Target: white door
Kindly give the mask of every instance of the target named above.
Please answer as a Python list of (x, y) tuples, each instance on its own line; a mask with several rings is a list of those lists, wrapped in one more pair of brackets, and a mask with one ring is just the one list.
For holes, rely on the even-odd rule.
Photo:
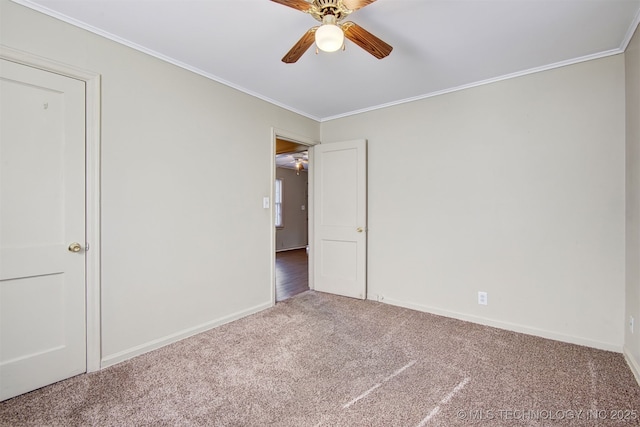
[(358, 140), (334, 143), (314, 145), (314, 290), (362, 299), (366, 299), (366, 248), (367, 244), (366, 181), (366, 140)]
[(0, 401), (86, 371), (85, 304), (85, 124), (85, 83), (77, 80), (7, 61), (1, 59), (0, 68)]

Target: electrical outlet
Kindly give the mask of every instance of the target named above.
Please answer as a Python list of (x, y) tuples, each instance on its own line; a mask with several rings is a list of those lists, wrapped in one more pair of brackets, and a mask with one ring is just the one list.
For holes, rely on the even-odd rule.
[(632, 316), (630, 316), (629, 325), (630, 331), (633, 335), (634, 331), (634, 317)]
[(483, 305), (487, 305), (488, 303), (488, 293), (486, 292), (479, 291), (478, 294), (478, 304)]

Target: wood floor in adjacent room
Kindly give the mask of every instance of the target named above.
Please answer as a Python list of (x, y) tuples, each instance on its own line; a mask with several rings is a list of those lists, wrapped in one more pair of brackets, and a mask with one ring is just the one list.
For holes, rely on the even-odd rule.
[(276, 252), (276, 302), (283, 301), (309, 289), (308, 280), (308, 256), (305, 249), (297, 249), (293, 250)]

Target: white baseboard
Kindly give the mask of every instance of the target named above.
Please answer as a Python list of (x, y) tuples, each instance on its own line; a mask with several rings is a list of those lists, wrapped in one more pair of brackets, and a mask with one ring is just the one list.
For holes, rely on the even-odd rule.
[(412, 303), (390, 299), (386, 297), (379, 296), (376, 300), (388, 304), (420, 311), (470, 322), (512, 331), (554, 340), (620, 353), (622, 352), (622, 346), (611, 343), (596, 341), (580, 337), (568, 335), (542, 329), (534, 328), (518, 324), (490, 319), (478, 316), (471, 315), (440, 309), (433, 307)]
[(623, 348), (623, 354), (635, 378), (640, 386), (640, 364), (638, 360), (636, 360), (625, 345)]
[(102, 358), (101, 363), (101, 369), (108, 367), (148, 352), (181, 340), (216, 327), (247, 316), (256, 313), (273, 306), (273, 303), (264, 303), (239, 312), (190, 328), (181, 331), (131, 348)]

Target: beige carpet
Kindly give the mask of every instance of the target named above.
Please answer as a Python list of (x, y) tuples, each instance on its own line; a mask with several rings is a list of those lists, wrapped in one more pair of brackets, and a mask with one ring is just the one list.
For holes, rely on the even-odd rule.
[(621, 355), (500, 330), (369, 301), (360, 301), (308, 291), (265, 311), (95, 373), (79, 376), (0, 403), (0, 423), (4, 426), (296, 426), (548, 426), (640, 426), (640, 389)]

